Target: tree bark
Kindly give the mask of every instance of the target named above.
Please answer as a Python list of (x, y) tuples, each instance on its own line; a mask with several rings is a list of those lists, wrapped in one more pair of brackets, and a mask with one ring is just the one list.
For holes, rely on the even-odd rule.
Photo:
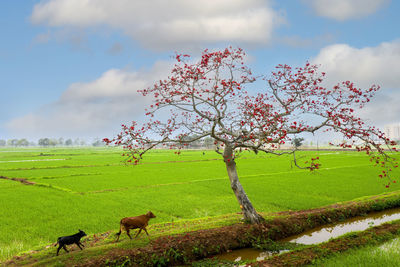
[(226, 166), (232, 189), (238, 201), (243, 213), (245, 221), (252, 223), (260, 223), (264, 221), (264, 218), (258, 214), (246, 194), (240, 182), (236, 169), (236, 164), (233, 157), (233, 152), (232, 148), (228, 145), (226, 145), (224, 151), (224, 159)]

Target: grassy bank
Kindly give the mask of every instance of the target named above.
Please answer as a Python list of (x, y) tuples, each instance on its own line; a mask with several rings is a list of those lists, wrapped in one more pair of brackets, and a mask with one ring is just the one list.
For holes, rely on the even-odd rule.
[(398, 234), (397, 237), (393, 239), (382, 244), (379, 242), (372, 242), (368, 245), (364, 247), (351, 249), (345, 252), (340, 253), (336, 253), (328, 257), (324, 257), (314, 261), (310, 266), (324, 266), (328, 267), (341, 266), (369, 266), (373, 267), (377, 266), (394, 267), (399, 266), (400, 244), (400, 238)]

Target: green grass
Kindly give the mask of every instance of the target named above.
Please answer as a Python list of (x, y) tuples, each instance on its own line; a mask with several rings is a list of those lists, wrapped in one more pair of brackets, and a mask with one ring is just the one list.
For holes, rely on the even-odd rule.
[[(0, 176), (15, 178), (25, 178), (37, 185), (24, 185), (18, 182), (0, 179), (0, 261), (20, 252), (54, 243), (57, 237), (74, 233), (79, 229), (83, 229), (89, 234), (118, 229), (120, 218), (146, 213), (149, 209), (158, 216), (150, 224), (211, 217), (241, 212), (229, 184), (224, 164), (219, 155), (212, 151), (206, 151), (204, 156), (201, 151), (185, 151), (179, 156), (168, 150), (158, 150), (148, 154), (142, 164), (137, 166), (126, 166), (122, 161), (121, 150), (100, 148), (80, 149), (52, 149), (31, 148), (27, 149), (0, 149)], [(322, 169), (312, 173), (292, 167), (291, 158), (287, 156), (278, 157), (266, 155), (243, 154), (237, 161), (238, 172), (242, 183), (249, 197), (258, 211), (267, 212), (307, 209), (400, 189), (399, 184), (393, 184), (388, 190), (384, 186), (385, 182), (376, 177), (380, 169), (372, 167), (365, 155), (354, 152), (316, 152), (303, 152), (302, 162), (318, 155), (321, 159)], [(394, 174), (399, 176), (400, 172), (396, 170)]]
[(335, 254), (335, 256), (324, 259), (324, 258), (315, 261), (311, 266), (322, 266), (326, 267), (333, 266), (364, 266), (377, 267), (375, 266), (395, 267), (399, 266), (400, 244), (400, 238), (396, 238), (383, 244), (379, 246), (371, 246), (365, 247), (358, 249), (353, 249), (339, 254)]

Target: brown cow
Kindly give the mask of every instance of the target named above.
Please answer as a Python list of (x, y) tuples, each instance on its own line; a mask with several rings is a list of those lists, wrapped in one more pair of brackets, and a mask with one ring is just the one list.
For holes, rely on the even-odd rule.
[(121, 219), (120, 224), (120, 230), (116, 235), (118, 236), (116, 242), (119, 240), (120, 235), (122, 231), (123, 226), (126, 231), (126, 232), (130, 239), (132, 239), (132, 238), (129, 233), (130, 229), (134, 229), (139, 228), (139, 230), (135, 237), (135, 238), (140, 234), (141, 230), (144, 230), (148, 236), (150, 236), (149, 235), (145, 227), (148, 225), (148, 221), (152, 218), (153, 218), (157, 217), (150, 211), (146, 214), (140, 215), (141, 216), (132, 217), (128, 217)]

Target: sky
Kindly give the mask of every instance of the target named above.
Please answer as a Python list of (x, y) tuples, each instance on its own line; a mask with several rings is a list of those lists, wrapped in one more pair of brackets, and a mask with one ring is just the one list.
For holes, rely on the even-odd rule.
[(81, 138), (92, 139), (116, 136), (120, 129), (120, 125), (142, 117), (144, 108), (152, 100), (139, 95), (136, 90), (143, 89), (168, 76), (175, 53), (188, 53), (195, 57), (200, 55), (204, 49), (222, 49), (228, 46), (244, 48), (249, 57), (249, 65), (254, 72), (269, 74), (277, 64), (287, 64), (295, 67), (304, 65), (307, 61), (320, 65), (320, 69), (327, 73), (327, 86), (349, 79), (362, 89), (378, 83), (382, 89), (360, 114), (368, 123), (383, 128), (385, 124), (400, 123), (400, 15), (400, 1), (380, 0), (191, 0), (30, 0), (21, 1), (2, 0), (0, 4), (0, 139), (23, 138), (34, 140), (41, 138)]

